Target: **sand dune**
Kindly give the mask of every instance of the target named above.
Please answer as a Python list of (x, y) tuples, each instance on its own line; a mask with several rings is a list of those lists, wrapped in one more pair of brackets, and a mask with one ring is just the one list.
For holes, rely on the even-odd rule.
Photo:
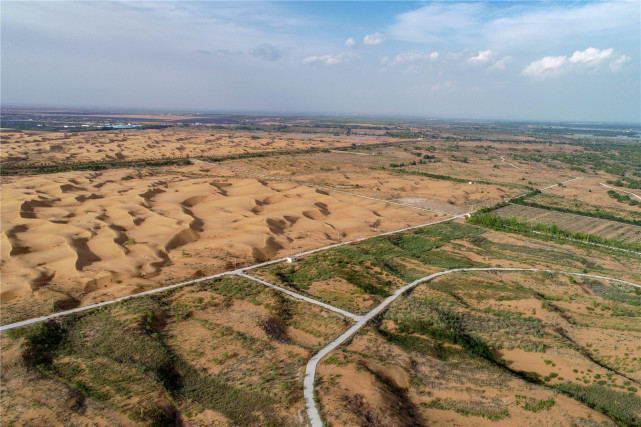
[[(430, 213), (400, 208), (381, 202), (321, 191), (293, 183), (226, 176), (190, 178), (168, 171), (145, 177), (126, 180), (134, 171), (124, 170), (84, 173), (77, 172), (33, 177), (5, 178), (3, 188), (2, 219), (2, 282), (3, 322), (15, 321), (32, 305), (36, 311), (50, 309), (51, 304), (32, 304), (34, 299), (50, 298), (70, 306), (91, 303), (192, 277), (196, 274), (210, 274), (228, 269), (235, 264), (246, 264), (336, 242), (340, 239), (361, 237), (382, 231), (430, 221), (434, 216)], [(200, 171), (201, 167), (191, 166), (179, 171)]]
[(380, 142), (373, 137), (369, 139), (344, 137), (337, 139), (327, 139), (327, 135), (295, 134), (288, 134), (286, 138), (281, 135), (266, 134), (259, 136), (254, 133), (230, 132), (203, 128), (169, 128), (141, 130), (132, 129), (89, 132), (53, 132), (10, 130), (4, 130), (1, 136), (3, 150), (0, 154), (0, 162), (50, 162), (100, 160), (126, 160), (155, 157), (178, 157), (209, 156), (272, 150), (301, 149), (316, 147), (338, 148), (348, 146), (354, 143), (365, 144)]

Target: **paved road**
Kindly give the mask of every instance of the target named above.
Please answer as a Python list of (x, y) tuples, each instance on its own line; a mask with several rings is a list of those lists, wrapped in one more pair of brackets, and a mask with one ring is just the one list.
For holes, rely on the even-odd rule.
[(230, 271), (182, 282), (159, 288), (154, 289), (131, 295), (122, 297), (112, 300), (80, 307), (55, 313), (48, 315), (0, 326), (0, 332), (7, 330), (42, 322), (55, 318), (93, 309), (120, 302), (132, 298), (154, 294), (190, 284), (197, 283), (230, 274)]
[[(0, 332), (7, 330), (42, 322), (55, 318), (96, 308), (116, 303), (132, 298), (162, 292), (179, 287), (209, 280), (226, 275), (241, 273), (253, 269), (286, 261), (287, 257), (283, 257), (231, 271), (224, 272), (195, 279), (181, 282), (112, 300), (80, 307), (22, 321), (0, 326)], [(466, 214), (462, 214), (444, 219), (427, 223), (382, 233), (372, 236), (325, 246), (289, 256), (293, 258), (303, 257), (315, 253), (356, 242), (362, 241), (379, 236), (389, 235), (451, 221), (462, 217)]]
[(641, 196), (638, 195), (629, 191), (624, 190), (607, 185), (603, 183), (598, 183), (601, 185), (607, 188), (625, 193), (629, 194), (641, 201)]
[[(76, 308), (22, 321), (0, 326), (0, 332), (7, 330), (42, 322), (58, 317), (93, 309), (120, 302), (127, 299), (161, 292), (183, 286), (208, 280), (230, 274), (235, 274), (257, 268), (286, 261), (287, 257), (283, 257), (235, 270), (216, 274), (174, 284), (104, 302), (89, 305)], [(294, 258), (303, 257), (315, 253), (380, 236), (389, 235), (451, 221), (464, 217), (475, 212), (470, 210), (470, 212), (427, 223), (382, 233), (371, 236), (329, 245), (290, 256)], [(555, 184), (541, 189), (541, 191), (557, 186), (559, 184)], [(564, 182), (565, 183), (581, 178), (577, 177)], [(197, 163), (202, 161), (194, 159)], [(202, 162), (209, 164), (214, 163)]]
[(322, 307), (326, 309), (330, 310), (357, 321), (361, 320), (362, 316), (356, 315), (341, 309), (305, 296), (296, 293), (289, 290), (272, 284), (255, 277), (246, 274), (240, 271), (233, 273), (237, 275), (255, 281), (278, 291), (286, 294), (294, 298), (302, 300)]
[(347, 340), (366, 324), (370, 320), (382, 312), (390, 304), (397, 298), (405, 292), (421, 283), (429, 281), (440, 276), (458, 272), (473, 271), (497, 271), (536, 272), (548, 272), (569, 275), (602, 279), (613, 281), (630, 285), (641, 288), (641, 285), (623, 280), (611, 278), (603, 276), (579, 273), (575, 273), (553, 270), (525, 268), (459, 268), (435, 273), (416, 280), (400, 288), (370, 312), (364, 316), (356, 323), (341, 335), (322, 349), (309, 360), (306, 368), (304, 380), (304, 396), (308, 415), (310, 422), (313, 427), (323, 427), (322, 420), (314, 399), (314, 388), (316, 368), (321, 359)]

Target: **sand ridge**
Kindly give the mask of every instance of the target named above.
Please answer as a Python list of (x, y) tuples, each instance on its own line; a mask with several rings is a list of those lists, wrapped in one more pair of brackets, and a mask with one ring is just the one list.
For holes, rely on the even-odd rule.
[(259, 134), (212, 129), (208, 127), (173, 127), (164, 129), (134, 129), (87, 132), (64, 132), (60, 131), (48, 132), (39, 131), (3, 130), (0, 140), (3, 148), (0, 157), (1, 162), (60, 162), (102, 160), (123, 160), (168, 157), (216, 156), (264, 151), (275, 151), (317, 148), (331, 148), (348, 147), (354, 143), (363, 144), (371, 144), (382, 142), (372, 137), (366, 138), (359, 137), (335, 139), (322, 134), (313, 135), (293, 133), (285, 136), (263, 132)]
[[(200, 172), (197, 166), (191, 166), (177, 174), (167, 171), (133, 179), (131, 170), (82, 173), (74, 172), (54, 175), (6, 179), (3, 190), (2, 219), (2, 302), (7, 303), (55, 292), (54, 298), (73, 299), (76, 304), (87, 304), (113, 296), (124, 296), (171, 281), (230, 269), (235, 263), (252, 262), (341, 240), (362, 237), (389, 229), (428, 222), (435, 216), (431, 213), (401, 208), (378, 201), (355, 198), (344, 194), (331, 194), (294, 183), (246, 178), (232, 178), (225, 174), (191, 179), (183, 175)], [(5, 322), (12, 319), (11, 310), (5, 310)]]

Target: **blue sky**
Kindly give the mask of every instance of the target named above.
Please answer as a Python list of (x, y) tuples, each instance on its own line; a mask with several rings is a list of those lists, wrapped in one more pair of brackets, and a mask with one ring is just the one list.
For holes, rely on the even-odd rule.
[(2, 25), (1, 90), (2, 104), (92, 106), (171, 110), (408, 115), (417, 117), (634, 122), (641, 121), (640, 54), (640, 1), (589, 2), (576, 1), (408, 2), (20, 2), (3, 1), (0, 5)]

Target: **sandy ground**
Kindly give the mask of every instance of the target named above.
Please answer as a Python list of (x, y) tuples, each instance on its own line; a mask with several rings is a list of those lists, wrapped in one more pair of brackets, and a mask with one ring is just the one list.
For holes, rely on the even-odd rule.
[[(580, 425), (593, 423), (614, 424), (611, 419), (556, 391), (551, 387), (564, 383), (607, 385), (619, 391), (638, 385), (638, 332), (611, 330), (603, 321), (581, 326), (573, 321), (584, 305), (593, 302), (613, 304), (593, 293), (580, 278), (574, 281), (564, 276), (502, 272), (466, 274), (442, 277), (416, 288), (409, 298), (418, 301), (441, 298), (453, 291), (457, 301), (477, 314), (485, 309), (539, 319), (545, 333), (538, 335), (526, 335), (506, 329), (503, 344), (494, 350), (496, 357), (504, 359), (507, 367), (513, 371), (525, 371), (538, 374), (548, 387), (527, 383), (503, 370), (481, 360), (458, 359), (456, 353), (465, 354), (465, 349), (442, 340), (442, 345), (455, 351), (449, 358), (439, 359), (421, 351), (404, 348), (400, 341), (386, 340), (381, 331), (397, 331), (396, 321), (385, 318), (377, 325), (370, 325), (343, 347), (333, 352), (317, 366), (318, 384), (316, 388), (324, 418), (332, 425)], [(544, 309), (540, 299), (529, 294), (510, 298), (512, 291), (522, 286), (549, 295), (555, 306), (563, 310)], [(519, 347), (524, 339), (532, 339), (547, 344), (544, 351), (525, 350)], [(524, 408), (525, 399), (531, 402), (552, 400), (555, 405), (536, 411)], [(489, 334), (478, 324), (474, 334), (483, 336), (492, 348), (496, 335)], [(422, 311), (414, 302), (406, 306), (411, 318)], [(402, 297), (391, 306), (391, 311), (406, 303)], [(499, 288), (483, 287), (483, 283), (492, 283)], [(633, 387), (630, 392), (640, 396), (640, 392)], [(427, 333), (422, 339), (433, 342)], [(499, 420), (487, 419), (496, 414)], [(604, 312), (604, 319), (613, 315)], [(603, 286), (613, 286), (604, 281)]]
[[(84, 173), (78, 172), (5, 179), (3, 187), (2, 220), (2, 280), (3, 322), (50, 312), (52, 302), (60, 309), (139, 292), (144, 289), (225, 270), (290, 253), (430, 221), (437, 217), (429, 212), (397, 207), (386, 203), (317, 190), (294, 183), (230, 176), (230, 172), (214, 167), (193, 166), (177, 172), (170, 170), (154, 170), (143, 176), (130, 169)], [(33, 303), (31, 311), (13, 306), (20, 301)]]
[(251, 152), (349, 146), (354, 143), (365, 144), (381, 142), (374, 138), (350, 137), (335, 138), (316, 134), (285, 134), (229, 132), (224, 131), (198, 128), (168, 128), (166, 129), (128, 130), (85, 132), (52, 132), (3, 130), (1, 137), (2, 149), (0, 156), (1, 162), (46, 162), (138, 159), (145, 158), (199, 156), (212, 156)]
[[(570, 398), (556, 394), (551, 390), (529, 385), (495, 370), (477, 366), (453, 365), (416, 353), (409, 354), (384, 340), (380, 335), (370, 329), (355, 338), (346, 348), (347, 353), (334, 352), (335, 362), (321, 363), (317, 374), (321, 381), (317, 391), (325, 419), (332, 425), (388, 425), (393, 426), (416, 425), (570, 425), (591, 420), (611, 425), (611, 421), (603, 415)], [(459, 406), (462, 411), (480, 411), (491, 413), (502, 407), (509, 408), (509, 418), (495, 420), (439, 408), (429, 404), (439, 400)], [(552, 399), (557, 403), (549, 410), (539, 414), (524, 410), (516, 401), (515, 395), (526, 395), (531, 399), (543, 400)]]
[[(277, 307), (282, 306), (283, 300), (273, 291), (258, 285), (249, 298), (238, 294), (234, 298), (215, 292), (209, 286), (193, 285), (162, 296), (162, 310), (154, 303), (142, 306), (142, 310), (155, 310), (158, 316), (155, 325), (163, 335), (168, 348), (190, 366), (212, 376), (223, 377), (236, 388), (276, 398), (278, 403), (269, 407), (270, 413), (260, 413), (263, 417), (276, 415), (288, 426), (305, 426), (304, 403), (301, 388), (296, 386), (304, 373), (305, 360), (318, 348), (350, 325), (343, 318), (306, 303), (286, 299), (289, 325), (279, 316)], [(122, 357), (109, 358), (100, 353), (100, 344), (88, 338), (84, 345), (85, 352), (57, 355), (53, 364), (60, 366), (71, 363), (79, 367), (71, 385), (26, 368), (22, 362), (25, 340), (8, 338), (4, 334), (2, 350), (3, 362), (0, 403), (3, 408), (3, 424), (24, 425), (100, 425), (109, 426), (160, 425), (149, 420), (142, 421), (134, 417), (142, 407), (157, 407), (177, 418), (177, 425), (198, 426), (228, 426), (237, 425), (222, 413), (199, 403), (196, 399), (176, 398), (159, 383), (137, 374), (135, 364)], [(111, 321), (121, 322), (124, 329), (135, 331), (141, 308), (133, 300), (129, 305), (109, 308), (105, 313)], [(104, 396), (102, 400), (84, 399), (83, 394), (73, 389), (80, 384), (95, 385), (96, 379), (85, 372), (95, 365), (109, 380), (102, 380), (100, 386)], [(279, 324), (278, 337), (267, 325)], [(126, 373), (124, 377), (118, 377), (118, 373)], [(243, 279), (236, 279), (239, 286)], [(247, 408), (256, 411), (262, 408)]]
[(320, 153), (313, 158), (306, 156), (287, 157), (282, 156), (265, 159), (237, 160), (226, 163), (233, 166), (253, 172), (285, 177), (296, 181), (338, 189), (378, 198), (400, 202), (449, 214), (460, 214), (481, 206), (495, 203), (525, 193), (524, 189), (504, 186), (474, 183), (470, 184), (410, 175), (397, 174), (392, 172), (369, 169), (380, 163), (380, 159), (364, 159), (355, 152), (346, 153)]

